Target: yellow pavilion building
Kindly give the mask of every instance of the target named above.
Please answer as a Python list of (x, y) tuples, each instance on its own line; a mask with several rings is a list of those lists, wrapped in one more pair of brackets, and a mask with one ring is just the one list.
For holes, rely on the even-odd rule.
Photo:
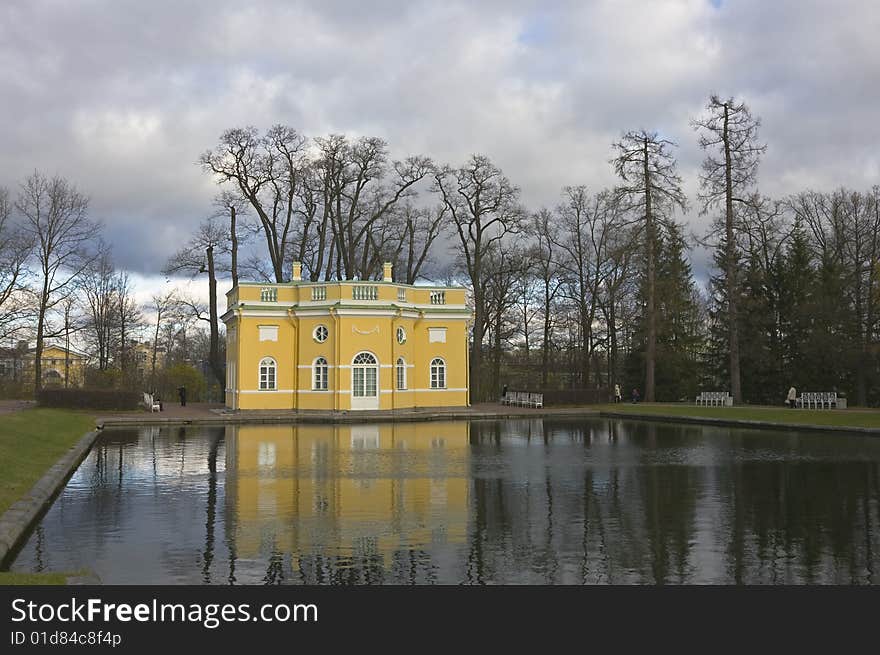
[(468, 333), (471, 317), (463, 288), (414, 286), (392, 282), (392, 264), (385, 264), (383, 281), (351, 281), (313, 282), (302, 279), (302, 266), (295, 262), (291, 282), (274, 284), (241, 282), (227, 293), (227, 311), (221, 316), (226, 326), (226, 406), (235, 410), (389, 410), (399, 408), (468, 406)]

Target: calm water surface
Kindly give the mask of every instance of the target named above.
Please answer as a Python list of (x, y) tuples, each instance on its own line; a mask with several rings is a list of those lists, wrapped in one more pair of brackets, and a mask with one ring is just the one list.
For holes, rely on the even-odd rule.
[(12, 571), (91, 570), (106, 583), (310, 584), (543, 583), (880, 583), (880, 439), (609, 420), (528, 419), (491, 422), (445, 422), (367, 425), (238, 426), (221, 428), (148, 428), (105, 431), (11, 565)]

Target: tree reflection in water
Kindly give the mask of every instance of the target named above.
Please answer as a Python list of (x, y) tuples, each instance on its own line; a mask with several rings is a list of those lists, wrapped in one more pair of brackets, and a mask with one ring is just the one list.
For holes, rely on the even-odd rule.
[(559, 420), (523, 418), (517, 420), (363, 425), (272, 425), (106, 431), (17, 555), (12, 570), (92, 570), (106, 583), (302, 584), (522, 584), (840, 583), (877, 584), (880, 561), (880, 439), (732, 429), (600, 419)]

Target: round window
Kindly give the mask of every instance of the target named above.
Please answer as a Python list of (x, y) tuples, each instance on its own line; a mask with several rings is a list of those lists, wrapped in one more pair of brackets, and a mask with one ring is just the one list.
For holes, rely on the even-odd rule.
[(398, 327), (396, 332), (397, 336), (397, 340), (399, 344), (402, 344), (406, 342), (406, 333), (403, 327)]
[(328, 328), (324, 325), (319, 325), (314, 329), (313, 336), (316, 342), (322, 343), (326, 341), (329, 333)]

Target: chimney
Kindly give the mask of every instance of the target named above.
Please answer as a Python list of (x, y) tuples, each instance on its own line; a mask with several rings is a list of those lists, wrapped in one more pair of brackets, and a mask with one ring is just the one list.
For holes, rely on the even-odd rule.
[(392, 270), (393, 266), (391, 262), (385, 262), (383, 265), (383, 282), (393, 282)]
[(292, 281), (302, 281), (302, 262), (293, 262)]

